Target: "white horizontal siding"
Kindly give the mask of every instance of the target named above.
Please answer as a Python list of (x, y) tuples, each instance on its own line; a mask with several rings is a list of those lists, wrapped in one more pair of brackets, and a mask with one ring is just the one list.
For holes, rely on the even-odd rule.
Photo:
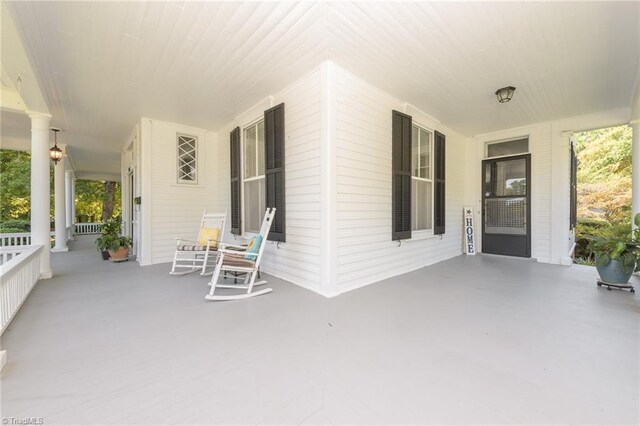
[(400, 244), (391, 240), (392, 202), (392, 109), (403, 111), (403, 103), (343, 70), (338, 68), (336, 133), (337, 141), (337, 222), (338, 230), (337, 253), (338, 283), (339, 291), (343, 292), (440, 261), (461, 254), (461, 218), (465, 187), (464, 147), (465, 138), (438, 124), (431, 118), (418, 111), (407, 110), (416, 122), (434, 130), (439, 130), (447, 136), (446, 147), (446, 234), (442, 237), (427, 236), (423, 233), (413, 233), (415, 237)]
[[(320, 292), (320, 213), (321, 209), (320, 182), (320, 115), (321, 103), (320, 74), (317, 70), (273, 96), (273, 105), (285, 102), (285, 156), (286, 228), (286, 242), (278, 244), (268, 242), (261, 267), (265, 272), (282, 278), (306, 288)], [(237, 126), (241, 127), (263, 116), (263, 112), (272, 105), (266, 100), (243, 113), (219, 132), (217, 163), (215, 169), (216, 177), (216, 205), (220, 208), (230, 208), (229, 173), (229, 133)], [(229, 233), (230, 225), (227, 230), (227, 239), (235, 238)]]
[[(175, 237), (196, 239), (197, 237), (203, 210), (214, 211), (215, 175), (215, 163), (214, 159), (216, 140), (216, 134), (205, 130), (157, 120), (151, 120), (149, 135), (152, 147), (150, 164), (152, 185), (151, 189), (150, 200), (142, 200), (143, 203), (150, 203), (151, 209), (150, 215), (151, 225), (151, 264), (172, 262), (175, 248)], [(182, 133), (198, 137), (198, 184), (178, 184), (176, 174), (176, 133)]]

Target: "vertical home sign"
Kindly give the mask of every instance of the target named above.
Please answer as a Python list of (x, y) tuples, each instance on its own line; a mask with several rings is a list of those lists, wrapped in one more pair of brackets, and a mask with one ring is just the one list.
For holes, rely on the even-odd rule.
[(473, 207), (464, 207), (463, 212), (464, 222), (463, 226), (464, 234), (464, 253), (471, 255), (476, 255), (475, 246), (475, 233), (474, 224)]

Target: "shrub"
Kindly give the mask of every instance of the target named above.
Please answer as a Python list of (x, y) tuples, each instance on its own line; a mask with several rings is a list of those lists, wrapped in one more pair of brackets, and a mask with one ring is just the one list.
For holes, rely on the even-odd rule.
[(612, 240), (631, 241), (631, 219), (623, 221), (611, 223), (598, 219), (591, 219), (579, 218), (576, 227), (576, 247), (574, 253), (574, 257), (577, 263), (578, 258), (593, 260), (593, 254), (588, 248), (589, 241), (594, 237)]
[(0, 233), (17, 233), (30, 232), (30, 222), (26, 220), (8, 220), (0, 223)]

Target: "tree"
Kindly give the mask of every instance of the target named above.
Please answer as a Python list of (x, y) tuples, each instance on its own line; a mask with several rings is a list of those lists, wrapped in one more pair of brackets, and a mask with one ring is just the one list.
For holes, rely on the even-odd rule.
[(11, 220), (29, 220), (30, 210), (30, 153), (21, 151), (5, 150), (0, 150), (0, 221), (5, 222)]
[(632, 169), (631, 128), (627, 126), (616, 127), (583, 132), (575, 135), (576, 154), (579, 162), (577, 175), (578, 191), (578, 222), (576, 230), (576, 257), (586, 257), (590, 255), (586, 247), (588, 239), (593, 236), (608, 238), (627, 239), (631, 231), (631, 177)]
[(103, 222), (113, 217), (118, 217), (121, 213), (121, 197), (120, 184), (116, 182), (111, 182), (76, 179), (76, 214), (78, 222)]
[[(12, 221), (23, 221), (28, 223), (30, 219), (30, 193), (31, 157), (29, 152), (8, 150), (0, 150), (0, 223)], [(121, 215), (121, 197), (120, 184), (116, 182), (93, 181), (76, 179), (76, 222), (96, 222)], [(50, 214), (53, 218), (55, 205), (53, 185), (54, 177), (53, 169), (51, 169), (50, 178), (51, 197), (50, 204), (51, 208)]]
[(104, 193), (102, 213), (102, 222), (105, 222), (112, 217), (114, 210), (114, 201), (116, 190), (116, 182), (110, 181), (105, 181), (104, 184)]

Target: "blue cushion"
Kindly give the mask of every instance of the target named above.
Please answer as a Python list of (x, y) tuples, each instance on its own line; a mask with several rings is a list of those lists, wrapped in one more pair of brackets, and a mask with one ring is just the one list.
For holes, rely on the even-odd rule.
[(262, 236), (258, 234), (253, 237), (249, 242), (246, 249), (246, 253), (244, 258), (248, 260), (255, 261), (257, 258), (257, 254), (260, 248), (262, 241)]

